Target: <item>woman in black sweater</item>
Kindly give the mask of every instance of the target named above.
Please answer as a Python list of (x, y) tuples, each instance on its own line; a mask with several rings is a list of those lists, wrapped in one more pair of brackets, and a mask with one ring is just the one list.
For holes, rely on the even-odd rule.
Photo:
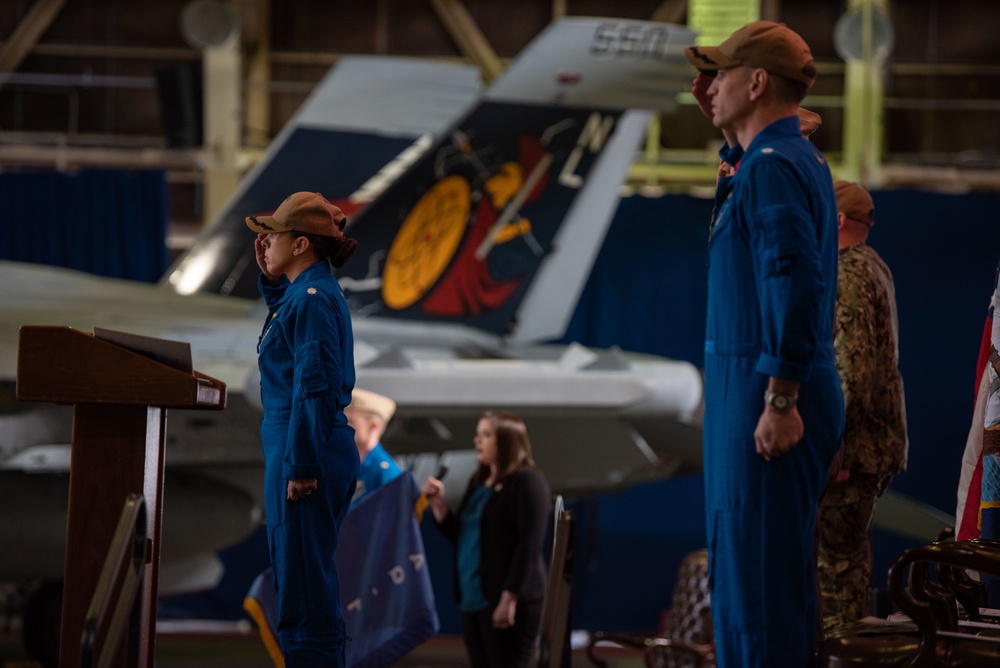
[(429, 478), (423, 488), (432, 509), (437, 526), (455, 547), (454, 591), (461, 610), (463, 636), (472, 668), (500, 668), (527, 667), (530, 663), (540, 620), (546, 574), (542, 551), (551, 502), (550, 490), (543, 476), (535, 467), (524, 421), (510, 414), (488, 412), (479, 420), (474, 440), (479, 467), (472, 477), (457, 513), (451, 511), (445, 501), (443, 484), (436, 478)]

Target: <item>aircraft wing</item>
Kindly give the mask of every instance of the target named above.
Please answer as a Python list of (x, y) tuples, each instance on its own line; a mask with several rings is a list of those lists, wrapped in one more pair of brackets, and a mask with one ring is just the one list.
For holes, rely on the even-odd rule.
[(505, 410), (521, 416), (529, 425), (534, 456), (555, 491), (566, 494), (611, 488), (642, 480), (701, 469), (702, 377), (694, 366), (684, 362), (627, 356), (616, 350), (597, 353), (576, 345), (565, 348), (541, 346), (522, 350), (517, 358), (450, 359), (409, 357), (405, 350), (394, 350), (357, 369), (359, 385), (395, 397), (399, 406), (385, 440), (395, 454), (438, 453), (470, 448), (476, 422), (485, 410)]
[(922, 543), (929, 543), (939, 539), (947, 528), (956, 528), (955, 516), (890, 489), (885, 492), (876, 505), (874, 520), (875, 526)]
[[(97, 276), (74, 270), (24, 263), (1, 261), (0, 277), (16, 288), (0, 296), (3, 316), (0, 320), (0, 378), (13, 380), (16, 370), (18, 331), (23, 324), (70, 326), (89, 331), (96, 326), (167, 338), (164, 334), (175, 330), (194, 335), (200, 332), (224, 333), (229, 338), (252, 335), (254, 343), (259, 330), (258, 323), (252, 323), (246, 318), (255, 305), (250, 301), (229, 299), (216, 295), (197, 295), (191, 298), (149, 284)], [(224, 383), (242, 389), (250, 363), (255, 361), (255, 349), (245, 350), (219, 342), (217, 350), (199, 349), (198, 360), (204, 367), (230, 361), (229, 368), (215, 367)]]

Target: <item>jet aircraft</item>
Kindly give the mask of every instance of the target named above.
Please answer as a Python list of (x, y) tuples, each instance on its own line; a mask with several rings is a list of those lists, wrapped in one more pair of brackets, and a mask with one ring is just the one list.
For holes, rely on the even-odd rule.
[(0, 334), (0, 492), (6, 500), (0, 543), (20, 548), (0, 552), (0, 580), (57, 580), (62, 576), (70, 432), (70, 408), (15, 401), (17, 331), (24, 324), (68, 325), (87, 331), (96, 326), (191, 343), (195, 369), (227, 383), (229, 403), (224, 412), (173, 412), (168, 416), (160, 593), (210, 588), (222, 574), (215, 552), (244, 538), (260, 524), (262, 480), (256, 343), (264, 317), (254, 286), (257, 271), (244, 216), (271, 211), (292, 191), (314, 190), (343, 205), (361, 249), (339, 278), (352, 307), (359, 385), (394, 397), (399, 407), (387, 444), (408, 465), (431, 472), (443, 461), (457, 472), (472, 466), (471, 437), (477, 417), (488, 408), (512, 410), (529, 421), (536, 458), (556, 491), (568, 493), (599, 489), (700, 467), (701, 375), (693, 365), (664, 359), (543, 344), (562, 335), (614, 214), (620, 189), (653, 110), (671, 111), (691, 80), (682, 51), (694, 38), (684, 27), (640, 21), (570, 18), (555, 22), (530, 44), (493, 85), (481, 92), (476, 71), (468, 66), (374, 57), (345, 57), (329, 72), (244, 180), (223, 210), (157, 285), (96, 277), (71, 270), (0, 261), (4, 290)]
[(247, 214), (268, 212), (292, 190), (314, 190), (341, 204), (352, 220), (346, 232), (358, 239), (361, 250), (339, 277), (354, 312), (359, 385), (390, 395), (400, 406), (388, 440), (395, 454), (466, 449), (477, 416), (487, 407), (510, 409), (529, 417), (539, 462), (562, 491), (601, 488), (652, 473), (660, 475), (700, 466), (700, 375), (690, 364), (661, 360), (629, 360), (617, 352), (600, 354), (535, 345), (562, 336), (615, 210), (619, 190), (644, 133), (651, 108), (669, 112), (691, 80), (681, 52), (694, 36), (685, 29), (658, 23), (565, 18), (540, 35), (463, 116), (435, 140), (427, 137), (394, 149), (399, 154), (372, 178), (361, 179), (342, 148), (353, 129), (370, 121), (370, 108), (389, 109), (392, 104), (379, 102), (341, 111), (335, 124), (308, 109), (282, 140), (282, 147), (244, 185), (212, 226), (166, 276), (165, 282), (182, 294), (214, 293), (255, 298), (257, 270), (243, 220)]

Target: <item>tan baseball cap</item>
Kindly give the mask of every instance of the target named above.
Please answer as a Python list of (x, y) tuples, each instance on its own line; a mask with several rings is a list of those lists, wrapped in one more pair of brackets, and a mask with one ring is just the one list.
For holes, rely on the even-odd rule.
[(354, 388), (352, 392), (352, 400), (346, 409), (374, 414), (381, 418), (387, 424), (394, 414), (396, 409), (396, 403), (391, 399), (383, 395), (370, 391), (359, 388)]
[(266, 234), (288, 232), (294, 230), (305, 233), (331, 237), (340, 237), (346, 218), (340, 210), (329, 202), (320, 193), (306, 192), (297, 192), (286, 198), (271, 216), (250, 216), (245, 219), (248, 226), (253, 232)]
[(849, 218), (865, 224), (870, 227), (874, 225), (874, 206), (873, 201), (868, 191), (856, 183), (837, 178), (834, 182), (838, 211), (843, 213)]
[(815, 63), (809, 47), (799, 35), (783, 24), (769, 21), (758, 21), (746, 25), (735, 32), (719, 46), (694, 46), (686, 48), (686, 55), (690, 63), (700, 70), (711, 75), (721, 69), (742, 65), (753, 66), (804, 84), (810, 88), (816, 79)]

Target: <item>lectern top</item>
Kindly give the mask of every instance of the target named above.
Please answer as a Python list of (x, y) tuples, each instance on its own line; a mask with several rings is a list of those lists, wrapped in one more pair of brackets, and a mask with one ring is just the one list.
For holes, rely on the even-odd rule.
[(70, 327), (24, 325), (20, 330), (19, 339), (17, 377), (17, 397), (22, 400), (62, 403), (118, 403), (180, 408), (224, 408), (226, 399), (226, 385), (222, 382), (196, 371), (186, 372), (137, 352)]

